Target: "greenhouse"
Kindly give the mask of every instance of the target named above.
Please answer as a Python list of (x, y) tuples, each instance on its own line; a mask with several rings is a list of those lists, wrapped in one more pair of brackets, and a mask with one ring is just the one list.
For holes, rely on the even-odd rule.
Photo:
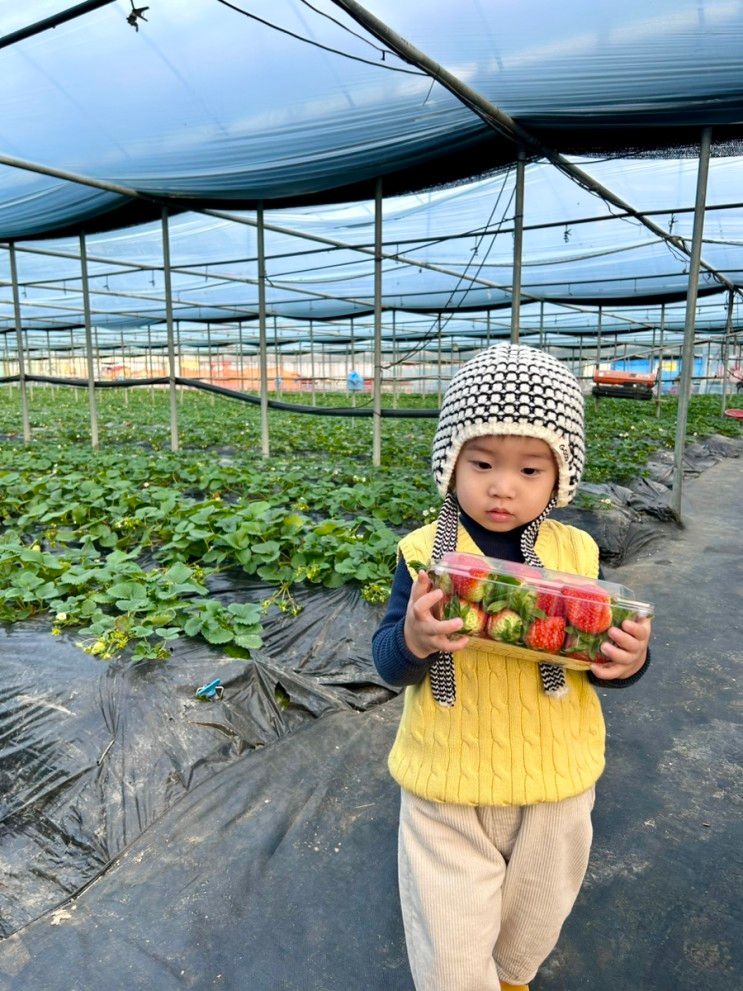
[(743, 395), (743, 5), (735, 0), (546, 4), (543, 0), (412, 3), (287, 0), (271, 3), (158, 0), (37, 0), (0, 11), (0, 365), (2, 637), (0, 648), (0, 991), (113, 991), (122, 987), (414, 991), (397, 890), (398, 788), (386, 768), (407, 693), (378, 674), (371, 639), (386, 613), (401, 537), (437, 519), (442, 501), (431, 476), (431, 443), (449, 382), (466, 363), (498, 344), (527, 344), (574, 374), (584, 395), (587, 464), (573, 501), (553, 515), (594, 537), (605, 577), (654, 604), (652, 664), (641, 682), (619, 693), (597, 685), (608, 728), (608, 769), (598, 782), (593, 845), (583, 893), (530, 991), (704, 991), (737, 985), (743, 973), (736, 878), (740, 752), (734, 731), (741, 578), (740, 532)]

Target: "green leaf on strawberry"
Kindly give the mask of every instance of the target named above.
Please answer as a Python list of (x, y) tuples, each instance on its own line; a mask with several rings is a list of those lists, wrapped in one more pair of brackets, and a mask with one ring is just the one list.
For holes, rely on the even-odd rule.
[(611, 608), (612, 618), (612, 625), (620, 628), (625, 619), (634, 619), (635, 615), (635, 611), (617, 603), (613, 603)]
[(566, 628), (566, 639), (561, 653), (576, 659), (584, 660), (591, 663), (608, 661), (607, 657), (601, 650), (601, 645), (608, 639), (605, 633), (595, 634), (590, 634), (569, 625)]
[(486, 608), (486, 612), (491, 615), (499, 612), (504, 609), (508, 608), (510, 599), (506, 598), (499, 598), (489, 603)]

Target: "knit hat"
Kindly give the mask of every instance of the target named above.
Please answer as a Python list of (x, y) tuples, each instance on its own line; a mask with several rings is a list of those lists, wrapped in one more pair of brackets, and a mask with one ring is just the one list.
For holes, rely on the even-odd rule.
[[(521, 540), (521, 549), (526, 563), (540, 567), (544, 566), (533, 548), (540, 525), (554, 507), (567, 505), (575, 495), (585, 462), (585, 446), (583, 426), (583, 397), (578, 381), (563, 364), (549, 354), (524, 345), (504, 344), (486, 349), (462, 367), (452, 379), (445, 394), (433, 443), (432, 464), (434, 478), (444, 502), (439, 515), (433, 549), (434, 560), (456, 547), (459, 508), (451, 483), (457, 459), (464, 443), (476, 437), (491, 435), (528, 436), (546, 441), (553, 453), (558, 471), (556, 492), (541, 514), (525, 528)], [(430, 670), (433, 697), (442, 705), (452, 706), (457, 695), (451, 653), (440, 653)], [(542, 663), (539, 667), (543, 688), (548, 694), (559, 697), (567, 692), (564, 670), (558, 665)]]
[(446, 496), (459, 452), (465, 442), (476, 437), (495, 434), (528, 436), (543, 440), (550, 446), (558, 468), (557, 506), (566, 506), (574, 496), (584, 467), (585, 455), (583, 420), (583, 396), (576, 377), (558, 360), (546, 353), (524, 345), (503, 344), (487, 349), (465, 364), (452, 378), (443, 400), (433, 444), (432, 465), (434, 478), (442, 498)]

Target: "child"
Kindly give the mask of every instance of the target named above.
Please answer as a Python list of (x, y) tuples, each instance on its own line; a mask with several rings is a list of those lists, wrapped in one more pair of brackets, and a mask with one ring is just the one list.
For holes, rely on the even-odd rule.
[(600, 576), (597, 545), (587, 533), (547, 518), (553, 507), (567, 505), (575, 494), (584, 466), (583, 398), (576, 378), (555, 358), (526, 346), (500, 345), (484, 351), (457, 371), (446, 391), (433, 444), (433, 474), (444, 502), (437, 522), (414, 531), (402, 540), (389, 609), (373, 640), (374, 663), (387, 683), (406, 685), (403, 714), (389, 759), (391, 773), (401, 787), (399, 838), (399, 885), (408, 954), (417, 991), (495, 991), (526, 987), (554, 946), (584, 878), (590, 847), (594, 786), (604, 767), (604, 722), (594, 684), (629, 685), (639, 678), (648, 664), (649, 619), (611, 628), (604, 663), (594, 663), (588, 673), (504, 657), (457, 634), (463, 620), (436, 618), (442, 593), (407, 562), (426, 562), (454, 549), (594, 577)]

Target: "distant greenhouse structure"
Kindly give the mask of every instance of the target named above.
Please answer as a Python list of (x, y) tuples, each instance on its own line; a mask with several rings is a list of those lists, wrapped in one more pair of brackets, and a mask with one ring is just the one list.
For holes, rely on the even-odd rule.
[(0, 133), (0, 237), (7, 261), (0, 307), (3, 383), (18, 383), (25, 440), (30, 441), (26, 389), (33, 382), (75, 383), (89, 389), (92, 442), (97, 445), (96, 388), (148, 384), (171, 391), (171, 447), (179, 445), (175, 390), (182, 386), (218, 389), (262, 406), (262, 455), (270, 455), (267, 412), (294, 392), (292, 408), (318, 414), (316, 392), (347, 391), (346, 416), (374, 416), (374, 463), (379, 463), (381, 418), (411, 412), (381, 407), (383, 392), (440, 394), (455, 368), (479, 349), (502, 340), (522, 340), (566, 360), (591, 391), (595, 376), (610, 370), (655, 377), (657, 394), (678, 393), (677, 465), (681, 455), (690, 392), (720, 392), (722, 413), (741, 376), (740, 291), (742, 264), (739, 142), (743, 125), (743, 13), (735, 6), (715, 7), (700, 19), (697, 3), (630, 4), (619, 13), (603, 4), (576, 3), (559, 12), (537, 0), (505, 20), (497, 3), (433, 4), (423, 20), (416, 4), (282, 3), (258, 13), (227, 4), (189, 5), (163, 0), (141, 15), (123, 4), (93, 0), (61, 11), (51, 3), (35, 3), (33, 21), (15, 10), (0, 15), (3, 91), (8, 95)]

